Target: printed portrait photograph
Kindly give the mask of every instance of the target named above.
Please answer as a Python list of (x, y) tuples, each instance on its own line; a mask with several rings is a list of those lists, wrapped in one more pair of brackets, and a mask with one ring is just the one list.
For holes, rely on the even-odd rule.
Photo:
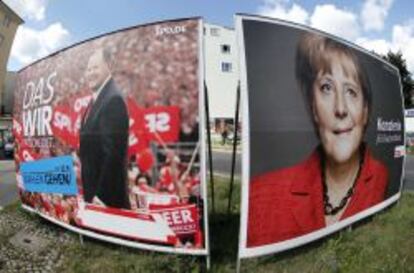
[(243, 23), (247, 92), (249, 150), (248, 159), (250, 173), (248, 179), (248, 204), (246, 232), (246, 249), (276, 244), (283, 249), (283, 242), (299, 238), (294, 244), (300, 245), (303, 237), (319, 231), (339, 229), (342, 221), (349, 219), (359, 219), (373, 213), (372, 207), (377, 210), (387, 200), (400, 192), (404, 149), (404, 118), (398, 70), (377, 56), (343, 40), (315, 30), (279, 21), (246, 19)]
[(204, 196), (201, 160), (200, 115), (200, 68), (201, 64), (200, 21), (197, 17), (138, 26), (103, 35), (72, 46), (37, 62), (19, 71), (15, 105), (14, 132), (16, 140), (16, 162), (19, 187), (23, 203), (41, 214), (65, 224), (101, 234), (145, 244), (192, 250), (205, 250)]

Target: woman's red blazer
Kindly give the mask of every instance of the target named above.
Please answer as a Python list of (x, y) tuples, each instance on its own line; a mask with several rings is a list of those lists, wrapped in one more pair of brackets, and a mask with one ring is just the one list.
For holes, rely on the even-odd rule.
[[(316, 149), (307, 160), (297, 165), (290, 167), (273, 171), (254, 177), (251, 182), (249, 192), (249, 204), (247, 236), (247, 247), (255, 247), (279, 242), (297, 237), (325, 227), (325, 220), (323, 202), (323, 191), (321, 175), (320, 155)], [(364, 157), (363, 165), (352, 196), (342, 216), (341, 220), (364, 210), (384, 200), (386, 190), (388, 182), (388, 172), (386, 167), (379, 161), (373, 158), (367, 147)]]

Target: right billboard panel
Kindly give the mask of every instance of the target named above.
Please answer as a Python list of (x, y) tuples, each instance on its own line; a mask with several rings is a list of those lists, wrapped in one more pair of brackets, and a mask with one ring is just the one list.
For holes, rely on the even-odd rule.
[(309, 28), (281, 21), (249, 16), (237, 16), (237, 28), (241, 50), (241, 70), (244, 114), (243, 119), (244, 136), (243, 149), (243, 182), (240, 247), (240, 258), (251, 257), (282, 251), (318, 239), (383, 209), (399, 199), (403, 174), (404, 152), (404, 127), (403, 104), (398, 70), (378, 57), (343, 40)]

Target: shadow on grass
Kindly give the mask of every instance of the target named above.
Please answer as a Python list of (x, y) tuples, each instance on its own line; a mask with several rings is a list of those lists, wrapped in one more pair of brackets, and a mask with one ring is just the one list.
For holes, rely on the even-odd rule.
[[(277, 272), (378, 272), (377, 269), (381, 267), (382, 259), (380, 254), (389, 256), (395, 252), (395, 240), (400, 240), (400, 237), (404, 238), (408, 233), (404, 234), (397, 230), (396, 220), (403, 215), (407, 215), (407, 208), (410, 207), (410, 198), (404, 198), (404, 205), (400, 209), (397, 201), (382, 211), (359, 221), (350, 226), (333, 233), (308, 244), (278, 253), (256, 258), (242, 260), (241, 268), (241, 272), (267, 272), (270, 270)], [(399, 264), (396, 266), (394, 257), (392, 259), (394, 268), (403, 267)], [(412, 225), (414, 221), (409, 222), (404, 224)], [(398, 271), (380, 271), (383, 272), (400, 272)], [(404, 223), (399, 222), (400, 226)]]
[[(352, 232), (348, 232), (347, 228), (306, 245), (277, 254), (243, 260), (242, 265), (242, 272), (390, 272), (414, 272), (414, 256), (409, 254), (414, 243), (414, 194), (405, 192), (401, 203), (395, 203), (383, 211), (360, 221), (352, 225)], [(109, 243), (84, 236), (84, 245), (79, 244), (77, 233), (70, 233), (74, 239), (70, 243), (54, 246), (61, 249), (64, 256), (64, 262), (59, 271), (64, 273), (109, 272), (153, 272), (186, 273), (205, 272), (205, 258), (190, 256), (158, 253), (144, 250), (134, 249)], [(240, 185), (237, 181), (235, 185), (231, 213), (227, 216), (227, 209), (229, 189), (229, 181), (225, 179), (216, 180), (216, 214), (210, 214), (209, 222), (210, 228), (211, 272), (235, 272), (238, 247), (239, 227)], [(56, 231), (57, 236), (61, 233), (67, 233), (65, 229), (33, 214), (23, 213), (41, 227), (47, 226)], [(18, 202), (2, 211), (9, 213), (22, 213)]]
[(218, 213), (211, 217), (210, 226), (211, 257), (212, 263), (215, 266), (220, 266), (232, 264), (236, 263), (238, 247), (239, 229), (239, 214), (233, 213), (228, 216), (226, 213)]

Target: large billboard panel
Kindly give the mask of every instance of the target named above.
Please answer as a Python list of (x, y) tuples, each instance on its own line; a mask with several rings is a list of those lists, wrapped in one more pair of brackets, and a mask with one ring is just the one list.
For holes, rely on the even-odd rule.
[(404, 119), (400, 80), (398, 70), (377, 56), (343, 40), (309, 28), (291, 23), (261, 17), (237, 16), (237, 27), (241, 56), (241, 80), (243, 108), (243, 161), (241, 228), (239, 254), (241, 258), (257, 256), (278, 252), (316, 240), (381, 210), (397, 200), (400, 196), (403, 173), (404, 153)]
[(198, 17), (157, 23), (134, 27), (104, 35), (78, 44), (38, 61), (19, 71), (15, 96), (14, 131), (16, 142), (15, 160), (20, 194), (25, 208), (36, 211), (49, 220), (81, 233), (108, 241), (136, 247), (181, 253), (204, 255), (208, 253), (205, 171), (203, 128), (204, 124), (202, 86), (203, 82), (202, 43), (202, 21)]

